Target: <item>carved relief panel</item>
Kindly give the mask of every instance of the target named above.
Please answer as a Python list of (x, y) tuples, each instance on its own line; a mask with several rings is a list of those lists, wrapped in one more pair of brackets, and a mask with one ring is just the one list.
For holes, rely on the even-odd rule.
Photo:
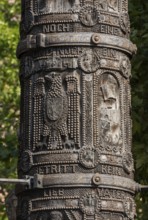
[(32, 34), (39, 33), (51, 33), (74, 32), (94, 32), (98, 33), (109, 34), (122, 37), (129, 37), (129, 33), (130, 29), (129, 19), (127, 11), (127, 1), (117, 0), (97, 0), (93, 1), (67, 0), (37, 0), (33, 1), (33, 0), (28, 1), (22, 0), (22, 16), (21, 29), (23, 34), (28, 33)]
[(121, 125), (120, 121), (121, 123), (120, 102), (120, 90), (119, 83), (115, 77), (115, 76), (109, 73), (105, 73), (100, 77), (97, 88), (99, 89), (98, 94), (98, 130), (99, 138), (98, 143), (103, 149), (103, 145), (115, 145), (122, 148)]
[(18, 46), (17, 54), (21, 61), (20, 73), (21, 89), (21, 114), (19, 140), (20, 145), (19, 152), (18, 170), (19, 178), (31, 178), (32, 182), (31, 189), (16, 189), (18, 200), (17, 220), (46, 220), (50, 219), (63, 220), (134, 220), (135, 212), (135, 205), (134, 200), (135, 186), (133, 180), (133, 160), (131, 152), (131, 124), (130, 113), (131, 107), (130, 86), (131, 68), (130, 59), (135, 50), (135, 46), (128, 40), (129, 30), (129, 20), (127, 12), (127, 0), (96, 0), (92, 1), (82, 0), (44, 0), (26, 1), (22, 0), (22, 18), (21, 27), (22, 33), (21, 40)]
[[(21, 170), (26, 172), (30, 170), (30, 173), (46, 174), (64, 172), (87, 172), (86, 168), (96, 168), (95, 172), (126, 176), (128, 174), (132, 175), (133, 167), (132, 155), (128, 153), (128, 149), (131, 145), (130, 136), (131, 136), (130, 119), (130, 95), (128, 78), (130, 75), (130, 65), (127, 69), (126, 63), (130, 62), (120, 52), (107, 48), (90, 49), (73, 47), (65, 49), (61, 48), (59, 50), (53, 49), (41, 51), (40, 54), (34, 53), (32, 58), (26, 58), (22, 60), (22, 72), (21, 76), (22, 82), (22, 94), (23, 102), (22, 113), (24, 120), (21, 124), (21, 133), (24, 137), (21, 145), (23, 149), (22, 157), (25, 149), (26, 159), (23, 159)], [(60, 162), (53, 162), (61, 153), (62, 153)], [(69, 164), (65, 169), (61, 164), (65, 162)], [(68, 162), (63, 155), (68, 153)], [(26, 100), (30, 100), (26, 106)], [(94, 173), (94, 169), (88, 171)], [(48, 169), (44, 168), (48, 164)], [(129, 160), (124, 159), (128, 156)], [(35, 169), (38, 164), (39, 168)], [(70, 156), (71, 152), (74, 156)], [(25, 164), (29, 161), (29, 165)], [(114, 164), (115, 168), (111, 167)]]
[[(38, 122), (38, 131), (35, 125), (34, 133), (38, 133), (34, 137), (34, 146), (33, 150), (57, 150), (75, 148), (79, 147), (80, 142), (79, 137), (79, 117), (80, 119), (79, 110), (80, 109), (79, 102), (79, 97), (78, 78), (74, 76), (66, 75), (63, 81), (61, 76), (55, 72), (51, 72), (43, 77), (39, 77), (35, 82), (34, 87), (34, 111), (35, 109), (34, 118), (34, 125)], [(70, 125), (73, 124), (73, 127)]]

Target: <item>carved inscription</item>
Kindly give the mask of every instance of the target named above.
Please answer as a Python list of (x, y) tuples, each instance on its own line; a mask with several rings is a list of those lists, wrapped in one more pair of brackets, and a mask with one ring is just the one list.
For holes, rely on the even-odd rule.
[(43, 33), (47, 33), (62, 32), (69, 32), (70, 30), (70, 25), (68, 24), (49, 24), (47, 25), (43, 25)]
[(38, 72), (43, 70), (48, 71), (55, 70), (59, 69), (57, 70), (75, 69), (77, 66), (77, 61), (76, 59), (72, 59), (68, 58), (62, 59), (59, 57), (53, 57), (53, 56), (46, 59), (38, 60), (38, 63), (36, 60), (35, 65), (34, 72)]
[(56, 55), (59, 56), (63, 57), (70, 56), (75, 57), (73, 56), (78, 56), (83, 52), (83, 48), (79, 47), (69, 47), (65, 48), (59, 48), (56, 50), (55, 51)]
[[(114, 25), (115, 26), (110, 25), (111, 21), (110, 22), (109, 18), (104, 18), (102, 15), (100, 22), (101, 23), (98, 23), (94, 26), (89, 29), (93, 32), (112, 35), (118, 36), (122, 36), (121, 37), (125, 35), (126, 34), (122, 32), (120, 27), (119, 26), (116, 21), (116, 19), (113, 21)], [(87, 28), (85, 27), (83, 27), (79, 24), (75, 24), (74, 29), (74, 30), (76, 33), (78, 29), (81, 32), (87, 32)], [(119, 21), (118, 22), (119, 24)]]
[(44, 197), (63, 197), (64, 195), (64, 189), (56, 189), (58, 190), (54, 189), (45, 189), (44, 192)]
[(61, 164), (63, 165), (55, 165), (39, 166), (37, 169), (37, 173), (40, 174), (46, 174), (44, 175), (49, 174), (53, 174), (68, 173), (75, 173), (75, 165), (67, 165)]
[(103, 188), (101, 189), (97, 189), (99, 197), (104, 198), (119, 199), (124, 200), (126, 196), (126, 193), (123, 191), (109, 189)]
[(118, 167), (110, 166), (106, 165), (102, 165), (101, 168), (102, 168), (101, 171), (103, 174), (115, 175), (120, 176), (122, 175), (122, 169)]
[[(41, 50), (33, 54), (34, 59), (29, 57), (28, 59), (23, 62), (22, 66), (26, 66), (26, 70), (24, 70), (26, 74), (27, 75), (28, 75), (33, 72), (34, 69), (36, 64), (33, 63), (36, 61), (33, 61), (37, 59), (36, 58), (40, 57), (40, 59), (48, 56), (48, 58), (49, 60), (51, 56), (54, 56), (62, 58), (71, 57), (79, 57), (86, 49), (82, 47), (72, 46), (74, 47), (60, 47), (56, 48), (50, 47), (52, 48), (46, 48), (43, 50)], [(109, 48), (105, 47), (99, 47), (101, 48), (96, 48), (95, 51), (97, 54), (99, 58), (99, 56), (102, 58), (107, 58), (118, 59), (122, 56), (121, 53), (120, 53), (114, 49)], [(54, 57), (53, 60), (55, 61)], [(40, 62), (42, 61), (40, 60), (39, 60)], [(30, 71), (27, 71), (28, 70)]]
[(98, 25), (96, 28), (97, 31), (101, 33), (115, 35), (116, 36), (120, 36), (121, 34), (120, 33), (120, 29), (117, 27), (115, 27), (107, 25), (101, 24), (102, 25)]

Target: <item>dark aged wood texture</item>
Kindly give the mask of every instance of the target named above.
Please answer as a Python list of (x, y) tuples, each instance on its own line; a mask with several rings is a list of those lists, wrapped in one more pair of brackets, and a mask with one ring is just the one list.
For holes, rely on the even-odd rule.
[(21, 37), (16, 54), (20, 59), (21, 105), (21, 113), (19, 138), (20, 146), (19, 151), (18, 174), (20, 179), (26, 176), (34, 177), (34, 184), (33, 189), (16, 189), (19, 202), (18, 201), (17, 220), (24, 220), (133, 220), (135, 215), (135, 209), (134, 196), (136, 187), (133, 178), (134, 167), (131, 151), (131, 103), (130, 84), (131, 68), (130, 59), (137, 49), (129, 40), (130, 25), (128, 14), (128, 0), (26, 0), (22, 0), (22, 18), (20, 26)]

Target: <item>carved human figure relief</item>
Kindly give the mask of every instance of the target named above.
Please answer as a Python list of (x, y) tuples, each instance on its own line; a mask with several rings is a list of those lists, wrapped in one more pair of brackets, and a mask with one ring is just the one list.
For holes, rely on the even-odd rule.
[(79, 5), (80, 3), (80, 1), (78, 0), (45, 0), (47, 1), (43, 0), (38, 0), (38, 9), (39, 13), (43, 13), (58, 12), (65, 12), (70, 10), (74, 7)]
[(101, 77), (99, 85), (99, 101), (98, 99), (99, 105), (98, 113), (99, 115), (99, 119), (98, 123), (99, 129), (100, 143), (104, 143), (103, 142), (114, 145), (119, 144), (121, 136), (120, 119), (120, 107), (119, 109), (120, 104), (119, 91), (119, 86), (117, 81), (113, 75), (109, 74), (103, 74)]

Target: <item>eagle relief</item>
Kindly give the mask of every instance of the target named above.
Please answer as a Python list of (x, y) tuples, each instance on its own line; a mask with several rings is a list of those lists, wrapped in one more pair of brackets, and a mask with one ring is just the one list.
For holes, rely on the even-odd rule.
[(66, 125), (67, 119), (67, 97), (62, 85), (62, 80), (61, 76), (56, 75), (54, 72), (50, 74), (45, 76), (45, 93), (43, 111), (44, 116), (43, 117), (44, 121), (43, 125), (43, 129), (40, 142), (38, 144), (38, 148), (41, 149), (47, 149), (45, 150), (52, 149), (63, 149), (62, 138), (66, 139), (68, 134), (67, 131), (67, 123)]
[[(78, 103), (77, 98), (78, 100), (78, 93), (77, 80), (74, 76), (62, 78), (60, 74), (54, 72), (50, 72), (52, 73), (47, 74), (43, 77), (37, 79), (37, 83), (35, 84), (34, 105), (34, 126), (35, 130), (34, 135), (35, 143), (34, 150), (60, 150), (65, 148), (68, 149), (73, 148), (79, 145), (78, 129), (77, 128), (78, 120), (74, 122), (73, 117), (76, 117), (78, 119), (78, 110), (77, 106), (73, 105), (73, 103)], [(70, 128), (71, 120), (73, 121), (73, 129)]]

